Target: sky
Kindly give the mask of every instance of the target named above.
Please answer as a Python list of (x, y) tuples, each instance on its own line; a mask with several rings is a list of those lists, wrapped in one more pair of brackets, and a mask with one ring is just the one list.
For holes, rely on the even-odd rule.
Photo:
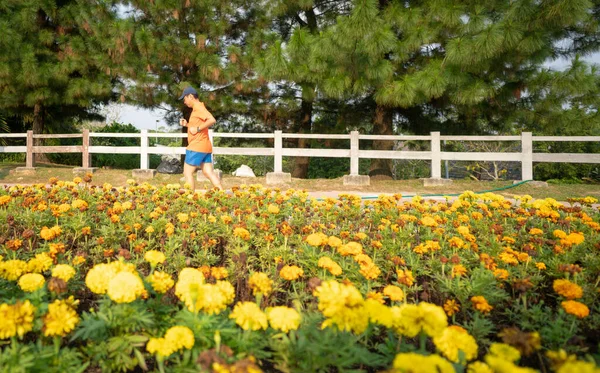
[[(156, 130), (162, 126), (168, 128), (163, 118), (164, 110), (152, 110), (144, 109), (129, 105), (123, 104), (113, 104), (108, 108), (109, 114), (107, 119), (111, 119), (126, 124), (130, 123), (139, 129), (149, 129)], [(571, 60), (559, 59), (554, 61), (546, 63), (545, 66), (554, 70), (564, 70), (569, 64)], [(582, 59), (588, 62), (600, 65), (600, 52), (598, 52)]]

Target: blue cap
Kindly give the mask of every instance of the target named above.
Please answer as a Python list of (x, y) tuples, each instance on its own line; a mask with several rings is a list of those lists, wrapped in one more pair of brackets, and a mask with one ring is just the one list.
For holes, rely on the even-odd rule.
[(182, 94), (179, 98), (178, 100), (181, 100), (186, 96), (190, 94), (194, 94), (197, 95), (197, 92), (193, 87), (189, 86), (184, 89)]

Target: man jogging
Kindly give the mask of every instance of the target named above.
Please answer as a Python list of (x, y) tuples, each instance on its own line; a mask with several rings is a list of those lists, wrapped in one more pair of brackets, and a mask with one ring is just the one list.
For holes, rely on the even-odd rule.
[(180, 125), (187, 127), (188, 143), (186, 150), (186, 154), (184, 168), (184, 176), (186, 181), (191, 187), (194, 192), (195, 188), (195, 182), (194, 173), (197, 168), (201, 168), (202, 172), (211, 182), (214, 187), (223, 190), (220, 181), (213, 168), (212, 161), (212, 145), (209, 138), (208, 129), (217, 122), (212, 115), (206, 108), (203, 102), (199, 101), (197, 91), (192, 87), (186, 87), (179, 99), (188, 107), (192, 109), (189, 121), (180, 118)]

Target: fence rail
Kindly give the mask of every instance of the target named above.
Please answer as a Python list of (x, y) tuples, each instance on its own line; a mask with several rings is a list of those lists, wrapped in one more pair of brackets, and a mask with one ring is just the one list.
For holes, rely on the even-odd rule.
[[(357, 131), (353, 131), (349, 134), (294, 134), (277, 131), (273, 133), (219, 133), (208, 131), (212, 142), (214, 138), (248, 138), (273, 139), (274, 146), (269, 148), (239, 147), (213, 147), (213, 155), (274, 156), (274, 173), (282, 173), (282, 157), (323, 157), (350, 158), (350, 175), (359, 175), (359, 158), (380, 159), (414, 159), (431, 161), (431, 179), (441, 179), (441, 161), (506, 161), (521, 162), (522, 180), (533, 180), (533, 162), (580, 163), (600, 163), (600, 154), (570, 153), (534, 153), (533, 142), (600, 142), (600, 136), (533, 136), (531, 132), (524, 132), (519, 136), (441, 136), (439, 132), (431, 132), (430, 135), (406, 136), (396, 135), (392, 136), (362, 135)], [(185, 147), (149, 147), (149, 138), (183, 138), (187, 135), (183, 133), (149, 133), (147, 129), (137, 133), (95, 133), (86, 129), (80, 134), (34, 134), (30, 131), (23, 133), (0, 134), (0, 138), (26, 138), (26, 146), (0, 146), (0, 153), (26, 153), (26, 167), (34, 168), (34, 154), (47, 153), (82, 153), (82, 168), (91, 168), (91, 154), (137, 154), (141, 156), (140, 169), (145, 170), (149, 169), (149, 155), (154, 154), (185, 154)], [(504, 141), (521, 142), (521, 152), (450, 152), (441, 150), (442, 141)], [(430, 151), (384, 150), (360, 150), (360, 140), (417, 141), (430, 141)], [(350, 149), (283, 148), (283, 139), (350, 140)], [(91, 144), (93, 138), (140, 138), (140, 146), (103, 146)], [(49, 146), (34, 145), (34, 139), (50, 139), (53, 138), (82, 138), (82, 145)]]

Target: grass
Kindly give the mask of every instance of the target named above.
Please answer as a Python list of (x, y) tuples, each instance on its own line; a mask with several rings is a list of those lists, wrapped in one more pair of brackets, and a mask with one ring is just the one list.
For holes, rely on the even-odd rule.
[[(460, 193), (466, 190), (471, 190), (476, 192), (508, 187), (512, 186), (513, 181), (489, 181), (455, 180), (452, 184), (436, 187), (424, 187), (421, 180), (371, 180), (371, 185), (362, 187), (352, 186), (344, 186), (342, 178), (336, 179), (292, 179), (292, 182), (272, 186), (284, 189), (291, 188), (316, 192), (334, 192), (367, 193), (375, 195), (380, 193), (423, 194), (449, 194)], [(600, 183), (572, 184), (550, 184), (546, 187), (536, 187), (527, 183), (508, 189), (495, 192), (508, 197), (528, 194), (535, 198), (544, 198), (551, 197), (564, 202), (569, 198), (590, 196), (600, 199)], [(8, 163), (0, 163), (0, 184), (22, 184), (45, 183), (52, 177), (56, 177), (62, 180), (72, 180), (74, 176), (73, 167), (54, 164), (37, 164), (35, 175), (19, 174), (14, 172), (15, 167), (24, 167), (23, 163)], [(132, 178), (131, 170), (107, 169), (99, 169), (94, 174), (92, 184), (99, 185), (109, 183), (115, 186), (125, 186), (127, 180)], [(226, 188), (242, 184), (261, 184), (266, 185), (266, 177), (246, 178), (223, 175), (222, 184)], [(181, 179), (183, 175), (156, 174), (155, 178), (147, 180), (150, 184), (158, 186), (176, 183), (183, 183)], [(198, 182), (196, 188), (210, 188), (210, 182)]]

